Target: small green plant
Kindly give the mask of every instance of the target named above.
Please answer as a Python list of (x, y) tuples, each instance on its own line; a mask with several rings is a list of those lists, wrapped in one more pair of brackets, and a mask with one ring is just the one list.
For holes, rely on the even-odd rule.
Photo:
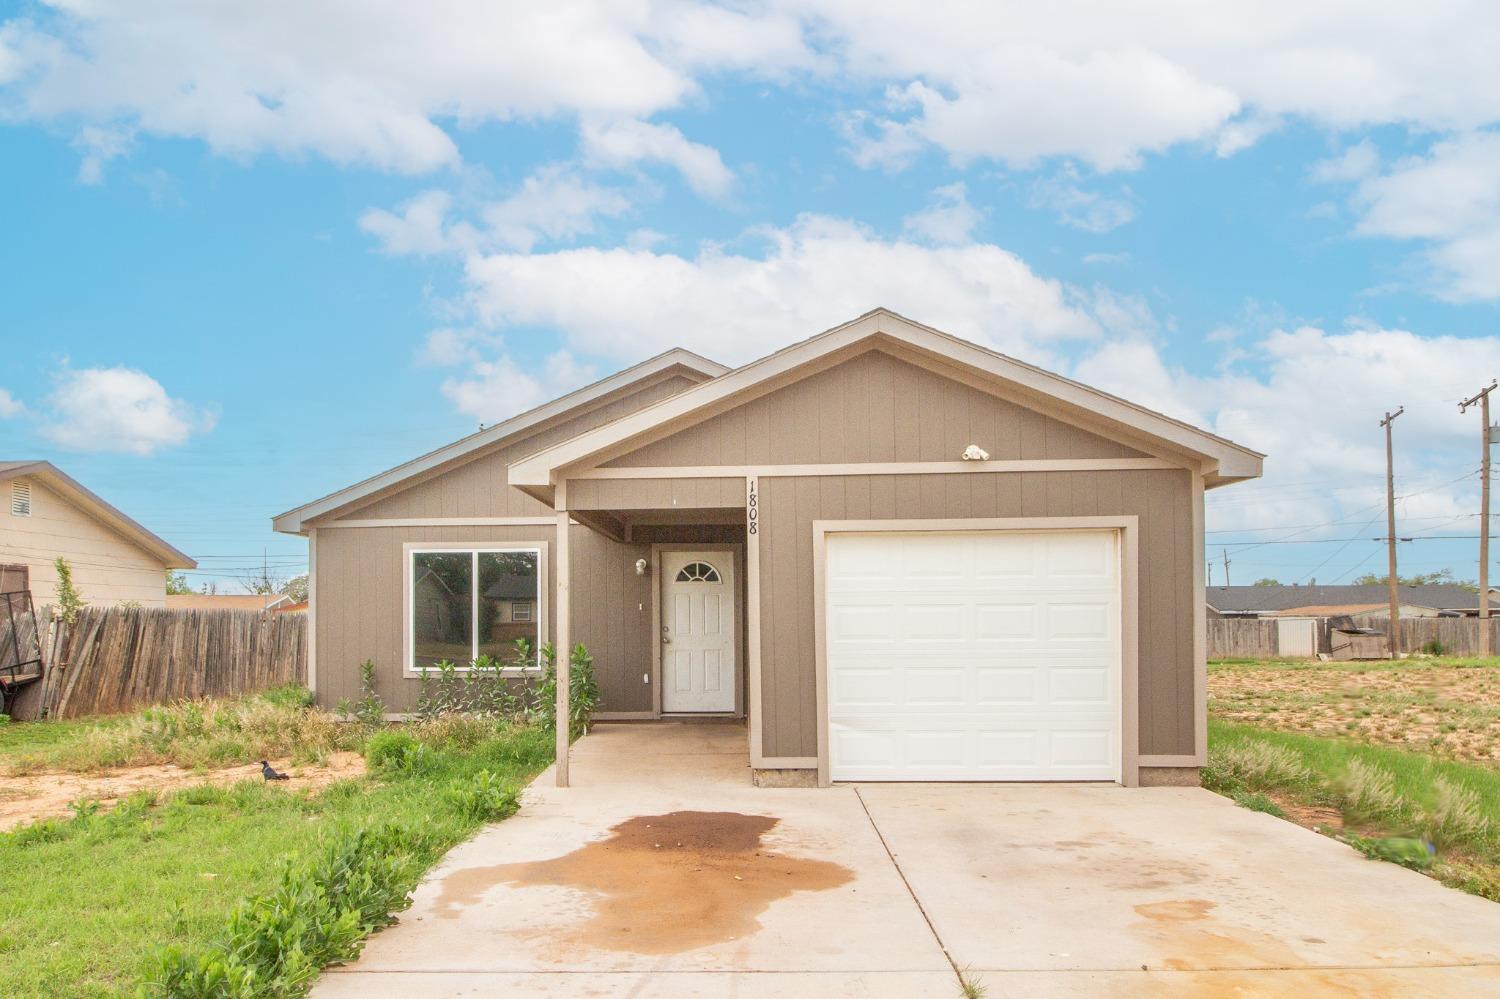
[(57, 577), (56, 592), (58, 615), (64, 623), (71, 626), (76, 620), (78, 612), (86, 605), (73, 582), (71, 567), (64, 557), (60, 556), (54, 560), (53, 566)]
[(96, 815), (100, 809), (100, 802), (93, 798), (85, 798), (69, 802), (68, 807), (75, 821), (84, 820)]
[(1215, 751), (1203, 774), (1205, 785), (1211, 788), (1229, 791), (1240, 789), (1253, 791), (1300, 786), (1309, 780), (1310, 774), (1300, 757), (1290, 749), (1260, 742), (1226, 746)]
[(960, 988), (963, 999), (982, 999), (987, 993), (987, 986), (967, 968), (959, 973)]
[[(598, 704), (600, 693), (594, 673), (592, 658), (584, 644), (578, 643), (572, 650), (569, 662), (570, 683), (569, 696), (569, 727), (571, 737), (575, 738), (587, 732)], [(528, 719), (549, 728), (555, 727), (557, 692), (557, 657), (555, 648), (549, 643), (541, 647), (543, 662), (542, 673), (533, 687), (528, 706)]]
[(447, 790), (446, 797), (466, 818), (475, 821), (494, 821), (508, 817), (519, 808), (519, 797), (515, 789), (506, 785), (490, 771), (485, 768), (466, 780), (455, 781)]
[(346, 700), (341, 701), (338, 706), (338, 714), (351, 718), (367, 728), (375, 728), (383, 724), (386, 711), (385, 704), (375, 688), (375, 665), (371, 659), (367, 659), (360, 666), (360, 697), (351, 703)]
[(1447, 650), (1445, 645), (1436, 638), (1425, 643), (1421, 647), (1421, 651), (1428, 655), (1437, 656), (1441, 656), (1445, 654)]
[(420, 857), (431, 845), (421, 831), (390, 825), (360, 830), (345, 839), (332, 841), (307, 861), (287, 865), (275, 890), (242, 903), (232, 916), (221, 943), (195, 952), (169, 946), (155, 955), (155, 966), (138, 992), (142, 999), (273, 999), (303, 995), (324, 964), (356, 957), (366, 936), (393, 921), (393, 914), (409, 905), (409, 892), (420, 870)]
[(1367, 838), (1356, 835), (1347, 835), (1343, 838), (1354, 848), (1370, 858), (1398, 864), (1416, 870), (1426, 870), (1432, 866), (1435, 856), (1435, 848), (1430, 842), (1410, 837)]
[(1478, 795), (1472, 790), (1438, 776), (1434, 781), (1435, 804), (1432, 809), (1424, 813), (1422, 820), (1423, 832), (1440, 847), (1470, 844), (1482, 839), (1489, 831), (1491, 823), (1484, 813)]
[(1264, 813), (1280, 818), (1286, 818), (1286, 812), (1273, 800), (1262, 793), (1256, 792), (1241, 792), (1233, 795), (1233, 800), (1239, 805), (1252, 811)]
[(1390, 772), (1359, 759), (1351, 759), (1342, 786), (1343, 811), (1346, 817), (1356, 821), (1389, 820), (1397, 817), (1404, 811), (1405, 801), (1396, 789), (1394, 777)]
[(375, 733), (365, 742), (364, 753), (367, 764), (372, 770), (383, 770), (402, 769), (406, 761), (421, 745), (410, 732), (398, 729), (387, 729)]

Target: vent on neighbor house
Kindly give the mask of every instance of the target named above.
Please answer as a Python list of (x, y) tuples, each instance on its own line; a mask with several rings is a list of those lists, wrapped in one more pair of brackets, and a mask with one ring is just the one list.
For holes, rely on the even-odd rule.
[(26, 517), (31, 516), (31, 490), (29, 481), (23, 480), (16, 480), (12, 482), (11, 499), (11, 512), (13, 516)]

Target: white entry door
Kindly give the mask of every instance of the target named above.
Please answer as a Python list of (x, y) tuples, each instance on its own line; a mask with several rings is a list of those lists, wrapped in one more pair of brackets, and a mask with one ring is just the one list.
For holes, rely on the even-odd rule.
[(733, 555), (728, 551), (666, 551), (661, 554), (662, 600), (661, 660), (663, 673), (662, 710), (668, 713), (727, 713), (735, 711), (736, 657), (734, 608), (735, 590)]
[(1118, 538), (1113, 531), (829, 534), (826, 563), (826, 656), (831, 777), (836, 780), (1120, 780), (1121, 631)]

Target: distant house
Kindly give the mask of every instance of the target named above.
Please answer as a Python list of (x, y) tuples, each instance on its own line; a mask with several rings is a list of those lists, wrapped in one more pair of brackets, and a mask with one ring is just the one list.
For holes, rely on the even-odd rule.
[[(1209, 616), (1228, 617), (1327, 617), (1353, 615), (1389, 616), (1389, 591), (1387, 585), (1246, 586), (1208, 587), (1205, 592)], [(1476, 616), (1478, 612), (1478, 593), (1456, 585), (1398, 586), (1399, 616), (1404, 617)], [(1500, 589), (1491, 588), (1491, 601), (1500, 609)]]
[(259, 612), (281, 611), (296, 602), (289, 596), (274, 594), (191, 594), (170, 594), (166, 596), (166, 606), (171, 609), (193, 609), (197, 610), (228, 609), (253, 610)]
[(0, 514), (0, 561), (8, 587), (29, 589), (36, 607), (57, 603), (55, 560), (62, 556), (71, 567), (74, 587), (89, 605), (104, 606), (128, 603), (159, 607), (166, 604), (165, 579), (166, 570), (196, 568), (196, 562), (47, 461), (0, 461), (0, 500), (6, 508)]

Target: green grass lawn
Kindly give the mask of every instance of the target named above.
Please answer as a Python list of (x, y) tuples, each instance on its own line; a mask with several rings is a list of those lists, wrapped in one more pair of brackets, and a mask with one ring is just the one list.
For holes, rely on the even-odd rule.
[[(1437, 659), (1374, 663), (1228, 662), (1215, 663), (1210, 678), (1209, 766), (1204, 770), (1204, 784), (1248, 807), (1276, 814), (1340, 838), (1371, 855), (1405, 862), (1456, 888), (1500, 901), (1500, 766), (1494, 757), (1500, 742), (1500, 659)], [(1422, 842), (1434, 844), (1432, 856), (1419, 847)]]
[[(304, 794), (289, 784), (249, 781), (228, 787), (193, 787), (156, 800), (144, 795), (126, 800), (113, 811), (90, 813), (86, 804), (73, 819), (37, 823), (0, 836), (0, 993), (7, 996), (90, 997), (130, 993), (152, 976), (162, 945), (172, 941), (192, 952), (211, 951), (226, 940), (233, 912), (246, 900), (276, 891), (285, 865), (321, 855), (361, 830), (396, 826), (406, 837), (393, 877), (403, 892), (450, 847), (473, 833), (486, 820), (514, 809), (514, 792), (550, 762), (553, 736), (543, 728), (454, 718), (372, 738), (386, 750), (367, 775)], [(40, 759), (79, 761), (83, 743), (127, 745), (110, 732), (100, 735), (89, 723), (18, 723), (0, 729), (0, 762), (25, 758), (32, 772)], [(189, 755), (229, 740), (254, 745), (254, 735), (209, 729)], [(145, 744), (152, 754), (170, 756), (171, 739)], [(141, 728), (139, 721), (111, 719), (105, 729)], [(228, 994), (203, 987), (193, 993), (180, 988), (151, 994)], [(143, 729), (160, 735), (160, 724)]]

